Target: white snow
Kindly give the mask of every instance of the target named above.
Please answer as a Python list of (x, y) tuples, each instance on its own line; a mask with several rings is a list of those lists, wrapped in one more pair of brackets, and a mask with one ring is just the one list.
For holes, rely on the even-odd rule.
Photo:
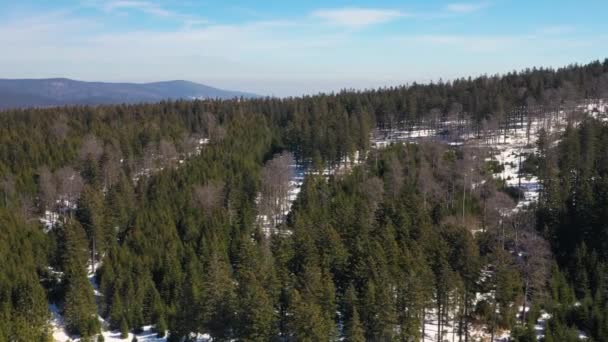
[(546, 334), (544, 334), (547, 322), (551, 317), (551, 315), (543, 310), (541, 313), (540, 317), (538, 318), (536, 323), (534, 327), (535, 331), (536, 337), (539, 340), (544, 338)]
[[(343, 158), (341, 162), (336, 167), (327, 167), (320, 171), (311, 171), (308, 166), (310, 162), (302, 164), (294, 164), (289, 166), (292, 170), (291, 175), (291, 179), (289, 182), (289, 189), (286, 204), (281, 210), (281, 214), (274, 219), (262, 214), (257, 215), (258, 223), (266, 237), (277, 231), (273, 225), (273, 220), (278, 225), (284, 222), (291, 211), (293, 204), (300, 192), (306, 176), (309, 175), (321, 175), (327, 177), (348, 172), (352, 167), (362, 162), (360, 152), (356, 151), (352, 159), (348, 157)], [(291, 235), (291, 231), (282, 231), (283, 234)], [(258, 195), (257, 203), (260, 201), (260, 195)]]
[(44, 228), (44, 232), (47, 233), (49, 232), (58, 224), (59, 220), (59, 214), (51, 211), (46, 210), (43, 216), (38, 220), (43, 224)]

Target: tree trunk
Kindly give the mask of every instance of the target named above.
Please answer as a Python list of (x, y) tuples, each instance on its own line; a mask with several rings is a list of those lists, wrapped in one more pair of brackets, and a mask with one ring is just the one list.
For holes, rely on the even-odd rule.
[(422, 309), (422, 341), (424, 342), (425, 338), (425, 331), (426, 315), (426, 311), (424, 307)]
[(521, 323), (525, 325), (526, 310), (528, 294), (529, 289), (528, 288), (529, 281), (527, 278), (525, 281), (524, 295), (523, 308), (522, 306)]

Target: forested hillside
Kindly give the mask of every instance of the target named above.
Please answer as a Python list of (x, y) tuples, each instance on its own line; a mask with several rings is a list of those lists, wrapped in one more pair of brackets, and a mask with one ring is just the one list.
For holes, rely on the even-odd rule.
[[(98, 340), (140, 337), (144, 331), (172, 341), (200, 339), (251, 341), (467, 341), (500, 338), (528, 341), (608, 340), (608, 229), (606, 217), (608, 126), (598, 114), (581, 105), (608, 99), (608, 64), (608, 60), (558, 69), (532, 69), (504, 75), (366, 91), (351, 91), (302, 98), (163, 102), (154, 104), (12, 110), (0, 112), (0, 341)], [(567, 125), (565, 132), (541, 129), (538, 137), (528, 134), (530, 152), (517, 171), (540, 179), (540, 201), (523, 203), (521, 184), (499, 176), (513, 165), (495, 160), (490, 147), (506, 141), (509, 132), (541, 117), (544, 125)], [(304, 181), (295, 200), (289, 198), (294, 166), (303, 169)], [(390, 136), (433, 131), (429, 139), (392, 144)], [(379, 131), (386, 136), (386, 144), (376, 144)]]

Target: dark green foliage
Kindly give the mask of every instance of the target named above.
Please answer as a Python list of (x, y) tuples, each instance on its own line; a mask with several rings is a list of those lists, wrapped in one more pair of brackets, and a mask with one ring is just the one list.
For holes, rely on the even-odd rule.
[[(456, 80), (452, 82), (298, 98), (221, 101), (170, 101), (157, 104), (15, 110), (0, 113), (0, 329), (0, 340), (40, 341), (48, 337), (47, 296), (63, 308), (69, 331), (90, 338), (99, 332), (98, 312), (126, 339), (128, 332), (155, 323), (160, 338), (168, 331), (170, 341), (180, 341), (192, 332), (209, 333), (214, 340), (266, 341), (275, 339), (305, 341), (419, 340), (423, 313), (431, 307), (439, 313), (441, 326), (452, 320), (464, 328), (476, 317), (502, 328), (511, 328), (515, 314), (508, 309), (521, 298), (521, 278), (507, 250), (496, 251), (496, 233), (483, 217), (485, 233), (475, 238), (470, 232), (486, 209), (486, 195), (466, 187), (466, 155), (459, 150), (432, 144), (394, 146), (381, 150), (368, 150), (373, 128), (409, 128), (432, 121), (436, 126), (446, 113), (460, 113), (478, 134), (488, 121), (506, 122), (505, 115), (531, 101), (554, 107), (552, 94), (570, 88), (567, 100), (597, 95), (598, 63), (555, 70), (535, 69), (508, 75)], [(567, 131), (557, 157), (543, 155), (530, 162), (527, 171), (540, 174), (545, 189), (538, 219), (541, 229), (552, 242), (559, 261), (550, 284), (553, 301), (546, 306), (573, 305), (576, 297), (582, 304), (575, 310), (566, 309), (549, 324), (547, 338), (581, 327), (598, 341), (606, 337), (607, 264), (608, 232), (605, 228), (608, 187), (605, 128), (589, 124)], [(263, 236), (256, 222), (263, 165), (277, 153), (292, 151), (298, 162), (316, 171), (335, 166), (358, 151), (369, 156), (364, 164), (332, 177), (309, 175), (280, 234)], [(47, 210), (58, 211), (60, 220), (47, 235), (34, 223)], [(472, 300), (481, 285), (496, 290), (496, 296), (476, 313)], [(95, 277), (102, 295), (96, 299), (87, 273), (97, 260), (103, 262)], [(479, 285), (480, 269), (491, 264), (494, 278)], [(545, 136), (540, 143), (543, 154), (552, 150)], [(454, 317), (447, 318), (454, 305), (464, 308)], [(485, 176), (499, 169), (496, 164), (482, 170)], [(208, 145), (197, 146), (200, 138), (210, 138)], [(528, 329), (517, 338), (530, 338)]]
[(44, 267), (46, 259), (45, 251), (46, 237), (36, 226), (26, 223), (24, 219), (15, 214), (15, 210), (0, 208), (0, 274), (0, 340), (13, 341), (46, 341), (49, 334), (49, 327), (46, 322), (49, 317), (46, 294), (39, 281), (37, 269)]
[(122, 339), (126, 339), (128, 337), (129, 333), (128, 323), (127, 322), (125, 318), (123, 317), (120, 324), (120, 336)]
[(527, 326), (525, 327), (519, 327), (513, 330), (512, 334), (512, 339), (516, 342), (536, 342), (537, 340), (535, 331), (533, 327), (534, 326)]
[(357, 310), (358, 309), (354, 308), (351, 314), (351, 316), (347, 323), (346, 329), (345, 340), (348, 342), (365, 342), (364, 330)]
[(160, 316), (157, 321), (155, 329), (157, 332), (157, 337), (162, 338), (166, 336), (167, 325), (166, 324), (164, 317)]
[(568, 341), (577, 339), (577, 329), (583, 331), (592, 339), (602, 341), (608, 339), (608, 329), (605, 328), (608, 315), (608, 231), (606, 211), (608, 203), (608, 165), (605, 157), (608, 152), (608, 125), (594, 120), (585, 120), (578, 128), (570, 127), (565, 132), (562, 140), (556, 148), (546, 148), (541, 150), (539, 174), (545, 186), (538, 214), (539, 226), (551, 241), (560, 267), (554, 267), (551, 283), (552, 298), (555, 302), (554, 317), (550, 322), (546, 341)]

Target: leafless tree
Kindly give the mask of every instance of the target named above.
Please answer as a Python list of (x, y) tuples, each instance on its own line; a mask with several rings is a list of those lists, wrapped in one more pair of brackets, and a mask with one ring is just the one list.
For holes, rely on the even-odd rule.
[(522, 275), (524, 292), (523, 297), (523, 308), (521, 314), (521, 321), (525, 323), (526, 312), (526, 308), (533, 297), (537, 298), (541, 297), (546, 287), (550, 272), (551, 254), (548, 242), (541, 237), (533, 229), (528, 229), (521, 232), (518, 236), (516, 255)]
[(104, 150), (103, 154), (101, 158), (101, 170), (102, 172), (104, 189), (108, 189), (118, 182), (122, 168), (122, 155), (119, 149), (112, 144), (106, 144)]
[(221, 182), (213, 182), (208, 184), (200, 186), (196, 186), (194, 189), (193, 197), (196, 205), (205, 211), (210, 211), (217, 207), (221, 205), (223, 198), (224, 184)]
[(502, 192), (493, 191), (484, 201), (484, 227), (494, 228), (497, 229), (497, 234), (504, 247), (506, 223), (505, 221), (515, 206), (515, 203), (509, 196)]
[(434, 198), (441, 193), (441, 188), (440, 184), (436, 181), (431, 165), (426, 159), (427, 158), (422, 158), (420, 162), (419, 167), (417, 172), (418, 186), (419, 190), (423, 197), (423, 208), (426, 209), (427, 207), (427, 202), (429, 198)]
[(186, 157), (192, 156), (196, 154), (200, 151), (201, 145), (202, 136), (194, 134), (195, 135), (184, 135), (181, 142), (181, 149)]
[(20, 213), (25, 221), (31, 221), (36, 219), (36, 210), (33, 199), (32, 198), (25, 194), (21, 194), (19, 197), (20, 207)]
[(63, 141), (65, 140), (67, 136), (69, 131), (68, 120), (65, 114), (62, 114), (58, 116), (58, 117), (55, 121), (50, 128), (51, 132), (59, 141)]
[(93, 135), (89, 133), (84, 139), (79, 152), (79, 156), (82, 161), (89, 158), (95, 161), (99, 161), (104, 151), (102, 142)]
[(178, 154), (174, 144), (172, 142), (162, 139), (159, 144), (158, 152), (160, 163), (163, 168), (169, 168), (175, 166), (177, 163), (178, 158)]
[(205, 136), (209, 138), (213, 142), (218, 142), (224, 139), (225, 134), (225, 130), (218, 121), (216, 116), (211, 113), (207, 112), (203, 114), (202, 119), (203, 132)]
[(369, 207), (371, 215), (370, 216), (370, 224), (372, 223), (371, 221), (373, 218), (373, 213), (377, 210), (379, 206), (382, 201), (384, 193), (384, 183), (381, 178), (375, 177), (370, 178), (366, 179), (362, 186), (362, 190), (364, 194), (368, 199)]
[(152, 142), (145, 146), (141, 160), (140, 166), (137, 168), (139, 169), (137, 173), (141, 176), (147, 176), (151, 174), (151, 173), (158, 168), (157, 162), (158, 158), (158, 145)]
[(275, 156), (265, 165), (262, 171), (261, 198), (260, 203), (260, 211), (268, 217), (273, 227), (282, 221), (281, 216), (288, 210), (290, 182), (293, 178), (293, 166), (295, 162), (293, 155), (289, 152), (285, 152)]
[(394, 156), (389, 159), (387, 167), (388, 169), (388, 183), (387, 189), (390, 195), (394, 198), (398, 196), (402, 188), (405, 178), (404, 173), (404, 169), (401, 163), (397, 157)]
[(55, 178), (48, 168), (49, 167), (43, 166), (38, 171), (39, 198), (40, 200), (41, 212), (50, 211), (54, 211), (56, 206), (57, 194), (57, 183)]
[(64, 167), (64, 168), (57, 170), (55, 174), (58, 184), (58, 191), (60, 203), (65, 211), (68, 211), (71, 215), (75, 207), (76, 203), (79, 198), (84, 186), (84, 182), (80, 174), (71, 167)]
[(442, 115), (442, 111), (438, 108), (433, 108), (430, 110), (429, 117), (430, 122), (429, 125), (429, 130), (436, 130), (438, 125), (438, 122), (440, 122)]

